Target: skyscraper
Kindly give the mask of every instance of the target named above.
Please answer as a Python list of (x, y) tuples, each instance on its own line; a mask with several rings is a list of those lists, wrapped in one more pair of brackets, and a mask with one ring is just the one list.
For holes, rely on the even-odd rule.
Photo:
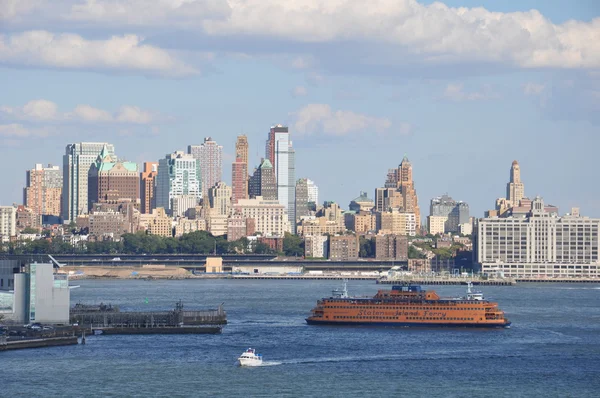
[(318, 187), (312, 180), (308, 179), (305, 181), (307, 182), (308, 198), (308, 202), (310, 202), (314, 203), (318, 205), (319, 188)]
[(400, 210), (407, 213), (415, 213), (417, 229), (420, 229), (420, 210), (418, 204), (418, 199), (412, 176), (412, 165), (405, 155), (402, 161), (398, 168), (389, 170), (385, 184), (385, 188), (380, 188), (376, 189), (376, 209), (380, 211), (387, 211), (391, 208)]
[(266, 200), (277, 200), (277, 187), (274, 170), (271, 162), (267, 159), (262, 159), (259, 167), (255, 169), (253, 176), (250, 178), (249, 193), (250, 198), (261, 196)]
[(106, 145), (97, 157), (96, 162), (92, 164), (88, 174), (88, 210), (92, 211), (94, 203), (99, 203), (122, 199), (130, 199), (132, 203), (138, 204), (140, 197), (139, 172), (137, 163), (126, 161), (118, 161), (115, 156), (108, 153)]
[(249, 147), (247, 137), (246, 135), (241, 135), (237, 137), (237, 138), (235, 146), (236, 160), (238, 156), (241, 158), (242, 162), (246, 164), (246, 169), (248, 169), (248, 159)]
[(518, 206), (520, 201), (524, 196), (524, 185), (521, 181), (520, 174), (520, 167), (516, 159), (512, 163), (510, 174), (510, 181), (507, 185), (507, 194), (506, 198), (511, 202), (512, 206)]
[(216, 183), (222, 180), (222, 146), (219, 146), (216, 141), (213, 141), (211, 137), (206, 137), (203, 144), (198, 146), (188, 145), (188, 154), (190, 154), (196, 159), (200, 160), (200, 165), (202, 185), (202, 197), (205, 199), (209, 188), (213, 187)]
[(32, 210), (39, 215), (45, 215), (60, 216), (63, 178), (62, 173), (58, 166), (48, 165), (47, 169), (40, 164), (36, 164), (35, 168), (26, 172), (26, 187), (24, 190), (24, 205)]
[[(237, 137), (235, 146), (236, 162), (237, 162), (238, 157), (245, 166), (245, 170), (244, 183), (243, 191), (245, 196), (243, 198), (248, 198), (248, 190), (249, 170), (248, 157), (249, 147), (247, 137), (246, 135), (241, 135)], [(242, 188), (237, 187), (241, 193)], [(241, 177), (237, 177), (241, 181)], [(239, 198), (242, 198), (241, 195)]]
[(307, 181), (309, 180), (305, 178), (297, 179), (295, 191), (296, 199), (296, 215), (297, 219), (309, 215), (308, 202), (309, 202), (308, 197), (308, 186)]
[[(241, 154), (237, 154), (235, 162), (232, 163), (232, 194), (231, 201), (235, 204), (239, 199), (248, 199), (248, 178), (247, 163), (244, 162)], [(237, 152), (237, 145), (236, 150)]]
[(63, 157), (63, 175), (62, 208), (61, 215), (65, 221), (70, 221), (75, 222), (78, 215), (88, 213), (88, 174), (91, 167), (105, 146), (108, 154), (114, 157), (114, 147), (112, 144), (102, 143), (81, 142), (67, 145), (65, 153)]
[(288, 215), (289, 223), (292, 228), (292, 233), (295, 233), (295, 222), (296, 218), (295, 211), (295, 152), (292, 146), (289, 135), (288, 128), (281, 125), (276, 125), (271, 128), (266, 146), (266, 157), (272, 164), (275, 172), (277, 187), (277, 196), (279, 203), (285, 206)]
[(144, 214), (148, 214), (152, 213), (152, 209), (156, 207), (155, 204), (155, 182), (158, 172), (158, 162), (144, 162), (143, 171), (140, 176), (140, 180), (141, 184), (140, 186), (141, 198), (141, 212)]
[(159, 159), (159, 163), (155, 196), (156, 198), (156, 207), (163, 207), (168, 214), (172, 214), (173, 207), (172, 202), (174, 198), (184, 195), (188, 196), (191, 195), (196, 197), (196, 204), (199, 200), (202, 193), (202, 186), (200, 174), (200, 160), (196, 159), (191, 155), (180, 151), (165, 155), (167, 156), (163, 159)]

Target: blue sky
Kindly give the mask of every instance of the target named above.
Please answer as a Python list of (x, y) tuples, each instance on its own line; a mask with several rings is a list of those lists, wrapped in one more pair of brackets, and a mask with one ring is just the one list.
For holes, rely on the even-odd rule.
[(446, 193), (471, 205), (472, 215), (479, 216), (504, 194), (512, 161), (519, 160), (527, 196), (540, 195), (564, 212), (575, 206), (585, 215), (600, 217), (600, 191), (597, 174), (600, 115), (600, 8), (595, 1), (494, 1), (450, 0), (442, 2), (403, 0), (374, 0), (368, 4), (357, 0), (210, 0), (158, 0), (150, 3), (140, 0), (64, 0), (58, 1), (0, 0), (0, 164), (2, 168), (0, 204), (21, 202), (26, 170), (36, 163), (60, 164), (66, 143), (82, 141), (107, 141), (114, 144), (119, 157), (138, 162), (154, 161), (175, 150), (182, 150), (209, 135), (224, 147), (224, 180), (229, 183), (236, 135), (248, 134), (252, 165), (258, 165), (270, 125), (288, 123), (296, 151), (296, 177), (309, 177), (320, 187), (320, 200), (334, 200), (345, 206), (363, 190), (373, 196), (373, 189), (383, 184), (388, 168), (396, 167), (405, 153), (410, 158), (422, 212), (427, 215), (430, 198)]

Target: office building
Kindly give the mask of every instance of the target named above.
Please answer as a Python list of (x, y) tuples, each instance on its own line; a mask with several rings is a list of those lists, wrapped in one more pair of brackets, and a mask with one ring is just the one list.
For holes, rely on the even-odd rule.
[[(431, 198), (430, 207), (430, 216), (437, 217), (445, 217), (446, 219), (443, 233), (459, 233), (459, 226), (462, 224), (468, 223), (470, 219), (469, 210), (469, 205), (464, 202), (458, 202), (456, 201), (446, 194), (432, 199)], [(430, 229), (429, 233), (435, 234)]]
[(271, 128), (266, 146), (266, 157), (270, 162), (274, 169), (277, 188), (277, 197), (280, 203), (285, 206), (289, 222), (292, 228), (292, 233), (295, 233), (295, 223), (296, 219), (295, 204), (295, 154), (287, 127), (280, 125), (276, 125)]
[(89, 208), (88, 201), (88, 174), (92, 165), (96, 162), (98, 155), (105, 149), (107, 155), (115, 156), (114, 147), (112, 144), (104, 143), (81, 142), (67, 145), (63, 159), (63, 175), (62, 208), (61, 214), (65, 223), (76, 220), (78, 215), (87, 213)]
[(600, 220), (583, 217), (576, 211), (561, 217), (546, 211), (543, 200), (539, 197), (533, 200), (530, 213), (525, 217), (491, 217), (478, 220), (474, 245), (477, 261), (481, 266), (482, 272), (490, 274), (502, 273), (506, 276), (534, 278), (541, 277), (598, 277), (600, 264), (598, 254), (600, 243)]
[(308, 202), (310, 203), (314, 203), (315, 205), (319, 204), (319, 189), (317, 185), (312, 180), (308, 179), (307, 180)]
[(143, 214), (147, 214), (151, 213), (153, 208), (155, 208), (155, 190), (156, 178), (158, 174), (158, 162), (144, 162), (143, 166), (143, 170), (140, 176), (140, 185), (141, 207), (141, 211)]
[(173, 199), (178, 196), (185, 195), (195, 196), (194, 201), (197, 203), (202, 196), (202, 187), (200, 171), (200, 160), (196, 159), (191, 154), (186, 154), (181, 151), (176, 151), (159, 160), (158, 174), (156, 178), (156, 207), (162, 207), (167, 214), (171, 215), (173, 208)]
[(196, 146), (192, 145), (188, 146), (188, 154), (192, 155), (194, 159), (198, 159), (200, 162), (201, 177), (202, 185), (202, 198), (206, 198), (209, 189), (214, 186), (217, 182), (222, 181), (222, 146), (220, 146), (210, 137), (206, 137), (203, 144)]
[(49, 165), (45, 167), (41, 164), (36, 164), (34, 168), (26, 172), (26, 186), (24, 190), (24, 205), (40, 216), (60, 216), (63, 179), (62, 173), (58, 166)]
[(211, 209), (214, 209), (216, 214), (225, 216), (229, 216), (231, 212), (231, 206), (232, 188), (223, 182), (219, 182), (214, 186), (209, 189), (208, 194), (209, 201)]
[[(232, 190), (231, 201), (234, 203), (241, 199), (248, 199), (248, 176), (247, 163), (243, 161), (243, 158), (241, 154), (237, 154), (235, 162), (232, 163)], [(237, 151), (237, 145), (236, 148)]]
[(253, 199), (244, 199), (239, 201), (233, 205), (234, 213), (242, 216), (247, 219), (254, 219), (255, 231), (260, 233), (265, 236), (283, 236), (285, 232), (290, 232), (290, 226), (285, 207), (276, 200), (267, 200), (259, 196)]
[(506, 197), (514, 207), (519, 204), (520, 200), (524, 198), (524, 185), (521, 180), (520, 173), (520, 167), (517, 161), (513, 160), (511, 167), (510, 176), (510, 180), (507, 186), (507, 195)]
[(308, 179), (305, 178), (297, 179), (295, 191), (296, 203), (296, 219), (298, 220), (302, 218), (310, 215), (308, 203), (309, 202), (308, 195)]
[(95, 203), (107, 202), (113, 200), (120, 200), (127, 199), (139, 206), (140, 198), (140, 190), (138, 165), (133, 162), (117, 160), (115, 156), (110, 154), (105, 146), (97, 158), (95, 163), (91, 165), (88, 175), (88, 210), (91, 211)]
[(254, 198), (260, 196), (265, 200), (277, 200), (277, 187), (274, 169), (271, 163), (268, 159), (262, 159), (259, 167), (255, 169), (253, 174), (249, 182), (249, 190), (250, 198)]

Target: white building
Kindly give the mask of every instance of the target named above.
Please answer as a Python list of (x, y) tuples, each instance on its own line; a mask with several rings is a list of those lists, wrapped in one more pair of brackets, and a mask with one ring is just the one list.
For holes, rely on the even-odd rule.
[(113, 144), (92, 142), (81, 142), (67, 145), (65, 153), (63, 156), (63, 178), (62, 207), (61, 214), (66, 223), (76, 220), (78, 215), (88, 213), (88, 173), (92, 165), (103, 150), (108, 155), (115, 156)]
[(245, 218), (253, 218), (255, 221), (255, 231), (259, 232), (265, 236), (283, 236), (285, 232), (289, 232), (290, 225), (285, 208), (278, 200), (265, 200), (260, 196), (253, 199), (241, 199), (233, 206), (235, 214), (240, 214)]
[(40, 264), (34, 263), (27, 266), (25, 272), (13, 274), (13, 291), (0, 289), (0, 311), (14, 322), (25, 324), (33, 322), (56, 324), (69, 324), (70, 294), (68, 279), (68, 274), (54, 274), (53, 264)]
[(199, 201), (198, 196), (194, 195), (178, 195), (173, 197), (171, 200), (172, 208), (172, 217), (181, 217), (185, 215), (188, 210), (194, 208), (198, 205)]
[(600, 245), (600, 219), (592, 219), (574, 214), (558, 217), (545, 211), (543, 200), (538, 197), (533, 201), (531, 213), (525, 217), (487, 218), (479, 220), (477, 227), (477, 261), (481, 264), (483, 273), (503, 272), (505, 276), (518, 277), (598, 277), (600, 264), (598, 253)]
[(186, 154), (182, 151), (177, 151), (166, 156), (166, 158), (159, 160), (158, 174), (156, 182), (156, 191), (155, 195), (156, 201), (156, 207), (163, 207), (169, 216), (173, 214), (173, 198), (183, 195), (190, 195), (195, 197), (198, 202), (202, 195), (200, 170), (200, 161), (189, 154)]
[(319, 193), (319, 189), (317, 185), (316, 186), (313, 180), (307, 179), (308, 195), (308, 202), (312, 202), (318, 205), (319, 204), (318, 199)]
[(277, 191), (277, 196), (279, 203), (285, 206), (289, 223), (295, 229), (296, 214), (295, 209), (296, 204), (295, 191), (296, 184), (295, 171), (295, 152), (292, 146), (289, 133), (288, 128), (281, 125), (276, 125), (270, 130), (274, 132), (273, 138), (274, 160), (273, 165), (276, 177)]
[(222, 180), (222, 146), (220, 146), (210, 137), (206, 137), (203, 144), (199, 145), (192, 145), (188, 146), (188, 154), (190, 154), (196, 159), (200, 160), (200, 165), (202, 185), (202, 197), (206, 197), (209, 189)]
[(328, 258), (328, 236), (322, 235), (310, 235), (305, 237), (305, 257), (316, 258)]
[(8, 241), (11, 236), (16, 236), (16, 217), (17, 209), (12, 206), (0, 206), (0, 244), (4, 241)]

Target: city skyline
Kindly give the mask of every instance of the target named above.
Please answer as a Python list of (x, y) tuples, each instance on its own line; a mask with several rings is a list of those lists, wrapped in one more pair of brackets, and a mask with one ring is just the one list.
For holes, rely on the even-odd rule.
[[(592, 2), (525, 1), (503, 2), (466, 0), (381, 2), (372, 6), (373, 15), (381, 16), (380, 24), (373, 26), (369, 14), (359, 15), (350, 0), (326, 13), (328, 1), (315, 0), (314, 9), (283, 4), (278, 8), (272, 0), (265, 0), (263, 9), (251, 4), (244, 10), (217, 0), (223, 8), (183, 10), (180, 3), (158, 2), (142, 14), (136, 1), (119, 0), (123, 8), (94, 14), (111, 2), (96, 0), (97, 9), (75, 0), (64, 0), (59, 8), (48, 2), (21, 1), (22, 6), (0, 16), (0, 83), (0, 152), (3, 171), (0, 205), (21, 202), (25, 171), (37, 164), (60, 164), (65, 145), (74, 142), (111, 142), (120, 158), (138, 163), (161, 160), (166, 154), (195, 145), (208, 135), (223, 146), (223, 180), (230, 184), (236, 136), (246, 134), (249, 145), (249, 172), (261, 161), (267, 127), (279, 123), (289, 126), (296, 153), (296, 178), (310, 178), (320, 187), (320, 201), (333, 200), (345, 207), (361, 190), (373, 195), (387, 169), (399, 164), (405, 152), (413, 163), (421, 210), (427, 208), (429, 199), (445, 193), (469, 202), (472, 215), (481, 217), (497, 197), (506, 197), (507, 165), (518, 158), (529, 198), (539, 194), (562, 211), (578, 206), (584, 214), (600, 218), (599, 189), (595, 183), (594, 163), (600, 108), (600, 63), (596, 55), (599, 8)], [(295, 29), (282, 29), (279, 24), (254, 25), (246, 15), (283, 21), (293, 17)], [(324, 14), (331, 15), (333, 23), (323, 23)], [(348, 20), (353, 21), (352, 29), (341, 29)], [(60, 61), (48, 54), (63, 53)], [(129, 23), (127, 15), (140, 16)]]

